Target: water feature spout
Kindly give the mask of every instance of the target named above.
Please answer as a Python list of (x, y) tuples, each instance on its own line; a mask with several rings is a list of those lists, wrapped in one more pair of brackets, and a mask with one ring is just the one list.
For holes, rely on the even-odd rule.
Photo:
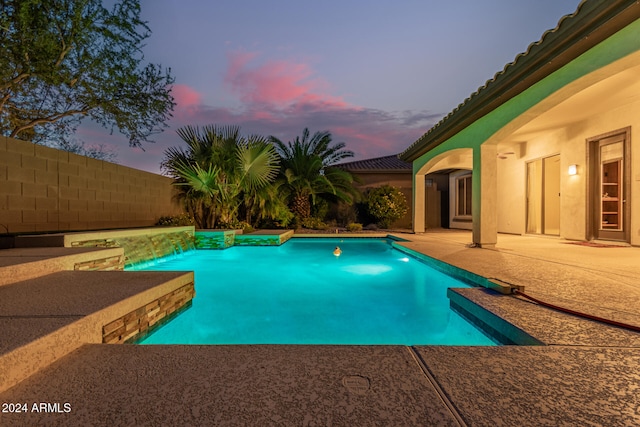
[(117, 245), (123, 248), (125, 253), (125, 268), (136, 266), (151, 261), (156, 261), (165, 257), (178, 256), (195, 249), (193, 234), (187, 231), (179, 231), (181, 232), (166, 233), (150, 235), (115, 238)]

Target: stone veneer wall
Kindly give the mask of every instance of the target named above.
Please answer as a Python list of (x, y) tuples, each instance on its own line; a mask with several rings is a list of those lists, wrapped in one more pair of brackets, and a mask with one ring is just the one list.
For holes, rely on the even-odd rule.
[(174, 191), (171, 178), (27, 142), (0, 136), (0, 233), (13, 233), (47, 231), (81, 230), (152, 226), (162, 216), (181, 214), (181, 209), (173, 200)]
[(197, 231), (195, 234), (195, 245), (196, 249), (225, 249), (234, 245), (235, 241), (236, 231), (232, 230), (223, 230), (219, 231)]
[(288, 240), (291, 236), (289, 234), (269, 235), (258, 235), (249, 234), (245, 235), (237, 235), (235, 239), (235, 246), (278, 246), (282, 244)]
[[(194, 248), (193, 235), (193, 230), (189, 231), (184, 231), (134, 236), (106, 237), (102, 239), (96, 239), (81, 241), (75, 241), (71, 243), (71, 247), (123, 247), (125, 256), (124, 265), (128, 267), (143, 262), (186, 251)], [(108, 236), (108, 232), (103, 232)]]
[(87, 261), (83, 262), (79, 262), (74, 264), (74, 271), (120, 271), (124, 269), (124, 256), (114, 256), (110, 257)]
[(159, 227), (136, 229), (112, 230), (34, 235), (16, 236), (15, 241), (16, 248), (41, 247), (93, 247), (108, 248), (121, 247), (124, 252), (124, 268), (143, 262), (195, 249), (194, 242), (194, 226), (177, 226), (175, 227)]
[(143, 306), (103, 326), (103, 343), (116, 344), (120, 344), (134, 340), (142, 334), (149, 332), (150, 329), (160, 321), (188, 306), (195, 295), (194, 283), (190, 283)]
[(277, 246), (282, 244), (292, 237), (294, 233), (291, 229), (286, 231), (280, 230), (273, 231), (265, 230), (243, 235), (241, 230), (222, 230), (218, 231), (200, 230), (195, 232), (195, 245), (196, 249), (225, 249), (235, 245), (238, 246)]

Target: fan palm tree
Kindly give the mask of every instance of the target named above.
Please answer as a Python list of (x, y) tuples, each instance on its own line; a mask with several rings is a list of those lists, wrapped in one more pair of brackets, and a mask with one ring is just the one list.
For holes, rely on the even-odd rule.
[(201, 128), (189, 126), (178, 129), (177, 133), (187, 145), (186, 149), (174, 147), (165, 150), (165, 158), (161, 164), (162, 170), (175, 179), (174, 183), (179, 189), (178, 197), (183, 201), (188, 212), (193, 215), (198, 228), (213, 228), (218, 225), (231, 226), (238, 222), (237, 216), (242, 203), (251, 206), (250, 212), (255, 212), (260, 203), (258, 199), (261, 195), (260, 190), (275, 181), (279, 168), (279, 160), (275, 147), (262, 137), (254, 135), (242, 137), (238, 126), (220, 126), (210, 125)]
[(284, 143), (274, 136), (269, 137), (271, 141), (275, 146), (281, 158), (281, 178), (282, 186), (288, 198), (288, 202), (292, 212), (300, 219), (308, 218), (311, 214), (311, 207), (316, 203), (316, 197), (332, 198), (352, 203), (354, 197), (357, 193), (353, 185), (353, 178), (350, 173), (334, 166), (339, 161), (346, 158), (353, 157), (354, 153), (349, 150), (345, 150), (345, 143), (332, 144), (332, 138), (330, 132), (326, 131), (314, 133), (311, 137), (309, 130), (305, 127), (301, 138), (297, 137), (293, 142)]

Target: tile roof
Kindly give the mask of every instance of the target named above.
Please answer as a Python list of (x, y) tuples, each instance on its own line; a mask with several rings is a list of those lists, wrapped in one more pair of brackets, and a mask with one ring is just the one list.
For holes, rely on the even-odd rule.
[(399, 159), (397, 155), (390, 155), (388, 156), (380, 157), (345, 163), (335, 165), (339, 168), (353, 172), (377, 171), (386, 172), (412, 172), (412, 164)]
[(574, 13), (562, 17), (555, 28), (545, 32), (539, 41), (530, 44), (526, 52), (518, 54), (514, 60), (506, 65), (481, 87), (466, 99), (398, 156), (406, 161), (413, 161), (444, 141), (528, 88), (633, 21), (640, 17), (640, 2), (636, 0), (583, 0)]

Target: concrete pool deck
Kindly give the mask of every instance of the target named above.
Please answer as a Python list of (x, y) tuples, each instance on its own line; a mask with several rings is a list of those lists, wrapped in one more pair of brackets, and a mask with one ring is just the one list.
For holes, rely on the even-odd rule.
[[(621, 426), (640, 425), (640, 333), (593, 322), (541, 307), (514, 296), (506, 296), (480, 289), (469, 289), (466, 296), (545, 343), (540, 346), (463, 347), (345, 346), (150, 346), (87, 344), (1, 394), (0, 403), (27, 403), (28, 413), (0, 413), (0, 425), (427, 425), (512, 426), (568, 425)], [(552, 238), (500, 235), (495, 249), (469, 248), (470, 232), (436, 231), (418, 235), (399, 235), (410, 240), (406, 247), (474, 273), (525, 286), (527, 293), (542, 300), (640, 326), (640, 247), (587, 247)], [(34, 412), (42, 407), (54, 412)]]

